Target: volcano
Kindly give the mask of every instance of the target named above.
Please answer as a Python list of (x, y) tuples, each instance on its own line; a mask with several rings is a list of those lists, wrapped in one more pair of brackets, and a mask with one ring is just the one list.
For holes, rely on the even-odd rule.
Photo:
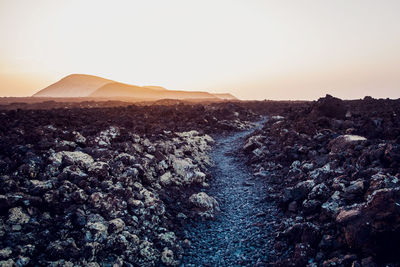
[(160, 86), (139, 86), (122, 83), (96, 76), (83, 74), (72, 74), (67, 76), (34, 94), (33, 97), (66, 98), (70, 97), (73, 98), (97, 98), (118, 99), (125, 98), (143, 100), (177, 99), (182, 100), (194, 99), (205, 100), (237, 100), (237, 98), (228, 93), (213, 94), (208, 92), (198, 91), (169, 90)]

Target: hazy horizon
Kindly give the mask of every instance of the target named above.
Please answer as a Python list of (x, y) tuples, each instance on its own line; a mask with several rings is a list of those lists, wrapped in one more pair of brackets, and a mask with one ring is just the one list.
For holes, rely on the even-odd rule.
[(368, 95), (378, 98), (400, 98), (400, 17), (398, 13), (400, 2), (392, 0), (384, 1), (263, 1), (259, 0), (247, 1), (176, 1), (58, 1), (42, 0), (36, 1), (0, 0), (0, 33), (3, 38), (0, 44), (0, 96), (29, 96), (72, 73), (88, 74), (134, 85), (155, 85), (174, 90), (203, 91), (214, 93), (230, 93), (241, 99), (316, 99), (328, 93), (344, 99), (361, 98)]

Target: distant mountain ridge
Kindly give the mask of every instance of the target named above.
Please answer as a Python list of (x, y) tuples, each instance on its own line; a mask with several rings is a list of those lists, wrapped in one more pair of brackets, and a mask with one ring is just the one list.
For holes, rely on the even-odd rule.
[(147, 100), (172, 99), (178, 99), (182, 100), (187, 99), (224, 100), (236, 100), (238, 99), (229, 93), (215, 94), (199, 91), (188, 91), (168, 90), (159, 86), (139, 86), (126, 84), (103, 78), (91, 75), (81, 74), (72, 74), (67, 76), (34, 94), (33, 97), (49, 97), (60, 98), (77, 97), (100, 98), (131, 98)]
[(229, 93), (213, 93), (213, 95), (221, 99), (228, 100), (239, 100), (236, 97)]
[(104, 85), (114, 81), (95, 76), (83, 74), (72, 74), (63, 78), (57, 82), (41, 90), (32, 96), (37, 97), (85, 97), (91, 94)]

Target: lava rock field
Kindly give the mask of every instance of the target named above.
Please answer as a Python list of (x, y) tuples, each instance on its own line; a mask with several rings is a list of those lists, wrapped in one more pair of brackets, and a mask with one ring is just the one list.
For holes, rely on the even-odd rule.
[[(400, 100), (366, 98), (359, 100), (344, 101), (328, 95), (316, 101), (265, 101), (206, 103), (163, 102), (137, 105), (114, 103), (45, 103), (5, 105), (0, 107), (0, 266), (178, 266), (191, 243), (181, 234), (189, 222), (219, 221), (218, 216), (223, 216), (218, 202), (209, 192), (218, 194), (215, 189), (207, 191), (215, 178), (209, 170), (214, 163), (210, 158), (216, 138), (222, 138), (236, 132), (252, 129), (261, 118), (267, 119), (263, 126), (249, 134), (233, 155), (246, 163), (252, 172), (248, 181), (239, 181), (246, 187), (263, 182), (259, 189), (247, 191), (264, 195), (255, 197), (268, 204), (259, 206), (277, 210), (265, 218), (273, 231), (253, 236), (267, 236), (273, 254), (266, 266), (400, 266), (400, 172)], [(268, 211), (257, 210), (257, 224)]]
[(277, 226), (275, 249), (282, 256), (274, 265), (281, 266), (399, 266), (400, 258), (400, 248), (397, 244), (400, 240), (400, 118), (400, 100), (366, 98), (362, 100), (344, 101), (328, 95), (317, 101), (294, 107), (290, 106), (270, 117), (262, 129), (249, 136), (242, 150), (248, 157), (248, 162), (253, 168), (255, 176), (263, 178), (270, 185), (267, 194), (277, 205), (281, 212), (282, 221), (275, 221)]

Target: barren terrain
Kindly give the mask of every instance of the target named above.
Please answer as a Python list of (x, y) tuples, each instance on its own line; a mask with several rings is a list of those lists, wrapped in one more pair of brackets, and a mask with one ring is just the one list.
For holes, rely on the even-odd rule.
[(400, 147), (400, 101), (367, 98), (346, 102), (329, 95), (314, 102), (278, 102), (270, 101), (197, 103), (171, 100), (136, 104), (125, 102), (98, 101), (54, 102), (4, 103), (0, 111), (0, 266), (112, 266), (347, 266), (399, 266), (400, 260), (397, 244), (400, 240), (400, 183), (399, 179)]

